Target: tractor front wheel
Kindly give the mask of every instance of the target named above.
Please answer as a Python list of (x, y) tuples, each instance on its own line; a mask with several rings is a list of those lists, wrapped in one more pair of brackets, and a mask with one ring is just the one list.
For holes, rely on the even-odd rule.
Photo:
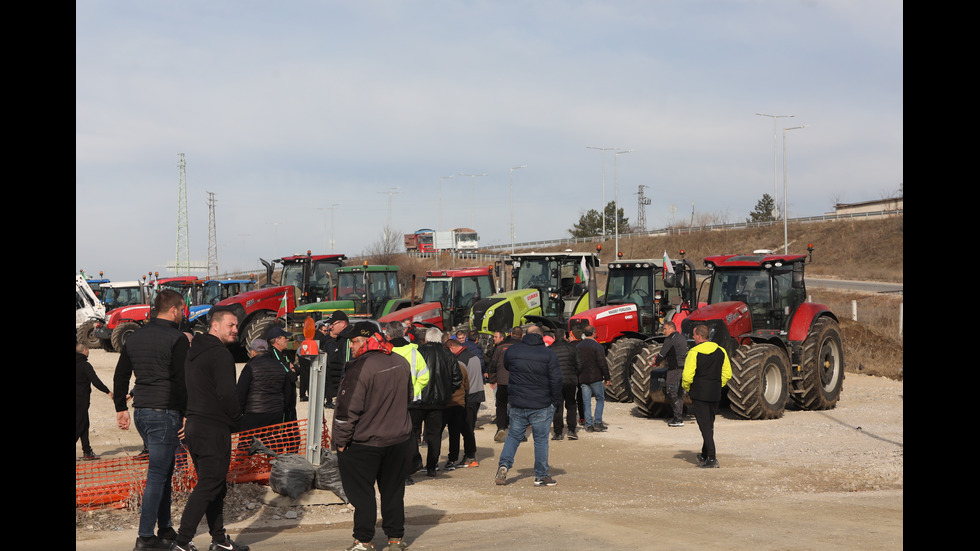
[(661, 417), (668, 410), (666, 396), (662, 386), (658, 384), (656, 389), (653, 388), (655, 382), (653, 378), (653, 358), (662, 348), (662, 343), (650, 343), (645, 345), (635, 357), (633, 361), (632, 372), (630, 382), (633, 401), (640, 413), (647, 417)]
[(644, 341), (633, 338), (622, 338), (612, 344), (606, 356), (610, 377), (610, 384), (605, 387), (605, 398), (615, 402), (631, 402), (633, 397), (630, 386), (632, 368), (635, 357), (644, 348)]
[(802, 410), (822, 410), (834, 408), (842, 390), (844, 375), (844, 361), (841, 332), (838, 325), (831, 317), (821, 317), (814, 325), (802, 346), (800, 378), (793, 380), (794, 392), (793, 400)]
[(111, 335), (111, 343), (114, 350), (121, 352), (129, 335), (141, 326), (134, 322), (125, 322), (118, 325), (113, 331)]
[(102, 340), (95, 336), (95, 322), (91, 321), (87, 321), (77, 328), (76, 337), (77, 342), (83, 344), (91, 349), (102, 348)]
[(746, 419), (774, 419), (782, 416), (788, 400), (789, 390), (789, 364), (785, 352), (777, 346), (766, 344), (757, 344), (748, 346), (742, 346), (737, 349), (732, 360), (732, 377), (728, 384), (728, 394), (733, 412)]

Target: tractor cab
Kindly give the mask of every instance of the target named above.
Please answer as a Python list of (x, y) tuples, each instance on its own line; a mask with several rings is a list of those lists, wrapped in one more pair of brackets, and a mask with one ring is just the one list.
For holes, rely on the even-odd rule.
[[(308, 304), (320, 301), (327, 301), (336, 299), (334, 286), (337, 278), (337, 270), (344, 265), (345, 255), (312, 255), (309, 250), (306, 255), (293, 255), (274, 260), (270, 262), (260, 259), (267, 269), (267, 282), (263, 287), (282, 286), (288, 286), (293, 287), (297, 304)], [(273, 282), (273, 276), (277, 265), (280, 266), (278, 283)]]
[(573, 314), (579, 305), (579, 299), (586, 295), (588, 284), (587, 278), (581, 267), (584, 263), (588, 270), (594, 270), (598, 265), (597, 255), (590, 253), (528, 253), (511, 255), (512, 265), (512, 288), (516, 290), (536, 290), (540, 295), (540, 316), (554, 320), (566, 320)]
[(785, 256), (754, 254), (716, 257), (709, 257), (704, 260), (711, 271), (708, 305), (731, 302), (744, 303), (748, 308), (752, 329), (758, 331), (787, 331), (792, 313), (807, 299), (803, 273), (806, 255), (791, 255)]

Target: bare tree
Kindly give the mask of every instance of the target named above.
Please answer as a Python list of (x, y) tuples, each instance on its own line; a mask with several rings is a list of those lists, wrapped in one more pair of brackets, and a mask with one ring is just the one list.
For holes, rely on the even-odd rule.
[(399, 234), (387, 225), (383, 229), (378, 240), (367, 248), (366, 252), (372, 263), (377, 264), (393, 264), (397, 256), (402, 253), (401, 248), (403, 244), (399, 238)]

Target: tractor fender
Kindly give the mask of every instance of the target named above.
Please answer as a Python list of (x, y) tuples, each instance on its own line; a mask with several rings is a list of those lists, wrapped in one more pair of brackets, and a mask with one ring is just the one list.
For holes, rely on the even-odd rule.
[(527, 323), (538, 324), (549, 329), (553, 331), (558, 328), (561, 328), (562, 326), (551, 319), (543, 316), (533, 315), (525, 315), (524, 318)]
[(792, 316), (788, 335), (788, 339), (792, 342), (799, 343), (805, 340), (809, 334), (813, 326), (820, 317), (825, 316), (831, 317), (835, 322), (839, 322), (837, 317), (826, 305), (808, 302), (805, 302), (799, 306)]

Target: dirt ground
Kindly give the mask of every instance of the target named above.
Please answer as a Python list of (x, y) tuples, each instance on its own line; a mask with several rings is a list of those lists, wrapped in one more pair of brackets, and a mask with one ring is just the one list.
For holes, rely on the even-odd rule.
[[(693, 418), (686, 419), (684, 427), (670, 428), (664, 420), (639, 418), (632, 404), (606, 402), (604, 420), (610, 428), (606, 433), (585, 433), (576, 441), (550, 441), (550, 464), (556, 487), (533, 487), (533, 443), (521, 444), (507, 486), (495, 486), (493, 478), (501, 445), (493, 442), (492, 391), (478, 421), (486, 428), (477, 432), (479, 467), (439, 473), (434, 479), (416, 473), (416, 483), (406, 489), (406, 540), (413, 549), (489, 549), (512, 550), (579, 549), (691, 549), (716, 548), (766, 550), (903, 549), (904, 481), (903, 381), (847, 372), (841, 399), (836, 409), (819, 412), (787, 411), (782, 419), (767, 421), (738, 420), (725, 408), (715, 425), (720, 469), (697, 469), (695, 454), (700, 451), (701, 437)], [(247, 484), (232, 486), (225, 506), (229, 535), (255, 550), (343, 550), (351, 541), (351, 512), (329, 491), (312, 491), (296, 502), (272, 493), (265, 487)], [(131, 549), (136, 538), (137, 512), (129, 510), (76, 511), (76, 550)], [(92, 398), (90, 435), (95, 452), (105, 457), (137, 454), (142, 447), (136, 430), (118, 430), (110, 399), (96, 391)], [(110, 386), (117, 354), (93, 349), (90, 360), (102, 380)], [(195, 541), (203, 551), (209, 542), (203, 523)], [(374, 544), (383, 550), (384, 535), (379, 526)], [(178, 523), (183, 501), (174, 506), (174, 523)], [(83, 453), (76, 442), (76, 459)]]

